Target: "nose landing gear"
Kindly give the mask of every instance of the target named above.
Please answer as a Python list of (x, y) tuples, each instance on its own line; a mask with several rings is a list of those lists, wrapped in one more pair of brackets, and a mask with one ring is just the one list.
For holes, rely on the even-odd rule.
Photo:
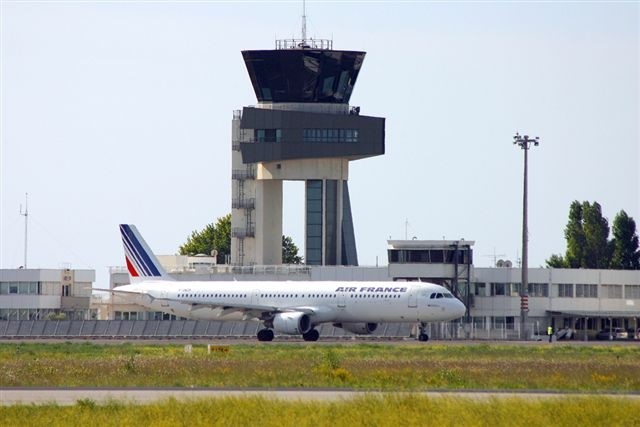
[(427, 333), (426, 332), (426, 327), (427, 327), (426, 323), (420, 323), (419, 326), (418, 340), (424, 342), (428, 341), (429, 339), (429, 337)]

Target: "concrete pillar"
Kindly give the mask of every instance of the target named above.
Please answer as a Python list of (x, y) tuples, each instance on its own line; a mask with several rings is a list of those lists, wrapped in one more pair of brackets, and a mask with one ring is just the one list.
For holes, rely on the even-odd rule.
[(281, 180), (256, 180), (256, 187), (255, 231), (256, 251), (256, 264), (261, 265), (282, 265), (282, 221), (283, 199), (283, 186)]

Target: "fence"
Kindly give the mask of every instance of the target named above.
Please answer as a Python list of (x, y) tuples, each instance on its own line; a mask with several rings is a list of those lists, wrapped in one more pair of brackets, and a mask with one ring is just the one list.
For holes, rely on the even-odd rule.
[[(11, 320), (9, 321), (0, 321), (0, 339), (126, 339), (229, 338), (255, 337), (262, 324), (258, 322), (243, 322), (188, 320), (108, 320), (104, 321), (92, 320), (63, 321), (49, 320)], [(395, 339), (416, 336), (416, 323), (388, 323), (379, 325), (374, 334), (364, 337), (372, 337), (382, 339)], [(465, 338), (461, 328), (455, 323), (430, 324), (427, 332), (431, 338), (446, 339)], [(324, 324), (317, 328), (321, 337), (352, 338), (356, 335), (328, 324)]]

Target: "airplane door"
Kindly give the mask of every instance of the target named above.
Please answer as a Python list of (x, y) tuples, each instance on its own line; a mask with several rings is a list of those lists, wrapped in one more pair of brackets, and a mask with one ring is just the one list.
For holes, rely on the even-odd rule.
[(337, 294), (338, 299), (337, 306), (340, 308), (345, 308), (346, 306), (346, 295), (342, 292), (341, 292)]
[(161, 299), (162, 297), (161, 303), (161, 307), (169, 307), (169, 301), (167, 300), (168, 296), (168, 292), (163, 290), (161, 293)]
[(252, 291), (251, 304), (254, 305), (259, 305), (260, 301), (260, 290), (254, 290)]
[(414, 290), (410, 288), (409, 290), (408, 307), (412, 308), (416, 308), (417, 306), (417, 298), (416, 294)]

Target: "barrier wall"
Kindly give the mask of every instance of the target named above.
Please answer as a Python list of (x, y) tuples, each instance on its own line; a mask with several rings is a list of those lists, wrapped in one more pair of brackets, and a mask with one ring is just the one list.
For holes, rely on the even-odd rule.
[[(106, 321), (88, 320), (81, 321), (31, 320), (11, 320), (9, 321), (0, 321), (0, 339), (23, 339), (27, 338), (40, 339), (58, 338), (63, 339), (127, 339), (228, 338), (255, 337), (258, 330), (262, 328), (262, 324), (258, 322), (243, 322), (188, 320), (173, 320), (169, 321), (153, 320), (110, 320)], [(375, 332), (370, 336), (384, 338), (396, 338), (409, 337), (415, 333), (415, 323), (393, 323), (391, 324), (380, 324)], [(330, 324), (324, 324), (318, 328), (321, 337), (352, 337), (356, 335), (335, 327)], [(435, 338), (434, 334), (439, 332), (434, 329), (430, 335)]]

